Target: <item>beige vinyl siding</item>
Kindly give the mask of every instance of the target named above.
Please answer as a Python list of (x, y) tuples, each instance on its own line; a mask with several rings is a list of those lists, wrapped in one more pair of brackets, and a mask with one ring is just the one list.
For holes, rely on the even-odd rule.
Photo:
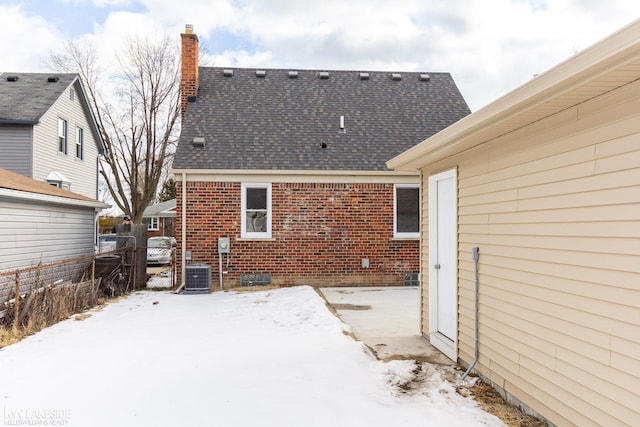
[[(468, 364), (474, 359), (474, 275), (470, 252), (473, 246), (480, 247), (480, 360), (476, 368), (484, 375), (557, 425), (635, 425), (640, 418), (640, 84), (637, 82), (492, 141), (455, 158), (448, 159), (423, 170), (423, 190), (429, 175), (458, 165), (459, 283), (459, 359)], [(427, 193), (423, 191), (422, 272), (428, 274), (427, 222)], [(428, 333), (428, 292), (423, 292), (423, 333)]]
[[(62, 172), (71, 182), (71, 191), (92, 198), (96, 199), (96, 165), (98, 153), (98, 149), (95, 136), (90, 125), (90, 115), (81, 102), (80, 92), (76, 84), (74, 84), (75, 95), (72, 102), (69, 87), (58, 99), (42, 118), (40, 124), (34, 127), (34, 173), (33, 178), (40, 181), (46, 181), (46, 177), (53, 171)], [(66, 156), (58, 151), (58, 142), (57, 138), (58, 117), (67, 120), (67, 136), (68, 152)], [(84, 128), (84, 160), (76, 159), (76, 127)]]

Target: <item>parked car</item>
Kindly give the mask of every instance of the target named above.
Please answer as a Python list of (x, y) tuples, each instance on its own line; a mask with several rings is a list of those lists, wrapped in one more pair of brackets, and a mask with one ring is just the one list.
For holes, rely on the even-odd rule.
[(170, 237), (149, 237), (147, 243), (147, 264), (150, 265), (156, 264), (163, 265), (170, 264), (173, 250), (172, 242)]
[(109, 252), (115, 250), (117, 247), (117, 234), (106, 234), (98, 236), (98, 244), (96, 250), (97, 253)]

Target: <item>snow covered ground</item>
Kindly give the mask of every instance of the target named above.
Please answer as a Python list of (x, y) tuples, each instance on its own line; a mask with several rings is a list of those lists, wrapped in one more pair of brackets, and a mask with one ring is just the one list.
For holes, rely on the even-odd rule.
[(262, 292), (219, 292), (203, 295), (178, 295), (168, 292), (139, 292), (122, 301), (111, 304), (82, 321), (69, 319), (0, 351), (0, 401), (4, 425), (139, 426), (411, 426), (504, 426), (499, 419), (482, 411), (472, 399), (460, 396), (445, 377), (455, 379), (460, 375), (452, 368), (406, 361), (381, 362), (372, 357), (363, 345), (344, 333), (349, 328), (328, 311), (323, 301), (311, 287), (296, 287)]

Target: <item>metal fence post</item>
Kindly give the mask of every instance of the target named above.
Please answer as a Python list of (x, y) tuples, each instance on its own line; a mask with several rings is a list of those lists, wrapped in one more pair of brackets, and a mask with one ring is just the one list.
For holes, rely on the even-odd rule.
[(16, 272), (16, 278), (14, 302), (14, 307), (15, 311), (14, 318), (14, 324), (13, 322), (14, 330), (18, 328), (19, 315), (20, 295), (20, 276), (19, 272)]

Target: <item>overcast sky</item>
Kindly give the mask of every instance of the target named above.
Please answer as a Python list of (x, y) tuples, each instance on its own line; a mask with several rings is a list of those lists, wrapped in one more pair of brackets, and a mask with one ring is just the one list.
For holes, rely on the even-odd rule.
[(48, 71), (44, 60), (52, 52), (60, 49), (64, 40), (90, 39), (97, 43), (103, 54), (111, 54), (127, 34), (170, 35), (178, 40), (187, 23), (191, 24), (212, 57), (212, 65), (221, 66), (397, 71), (450, 72), (473, 112), (478, 109), (640, 17), (640, 0), (285, 0), (0, 0), (0, 72), (27, 72)]

